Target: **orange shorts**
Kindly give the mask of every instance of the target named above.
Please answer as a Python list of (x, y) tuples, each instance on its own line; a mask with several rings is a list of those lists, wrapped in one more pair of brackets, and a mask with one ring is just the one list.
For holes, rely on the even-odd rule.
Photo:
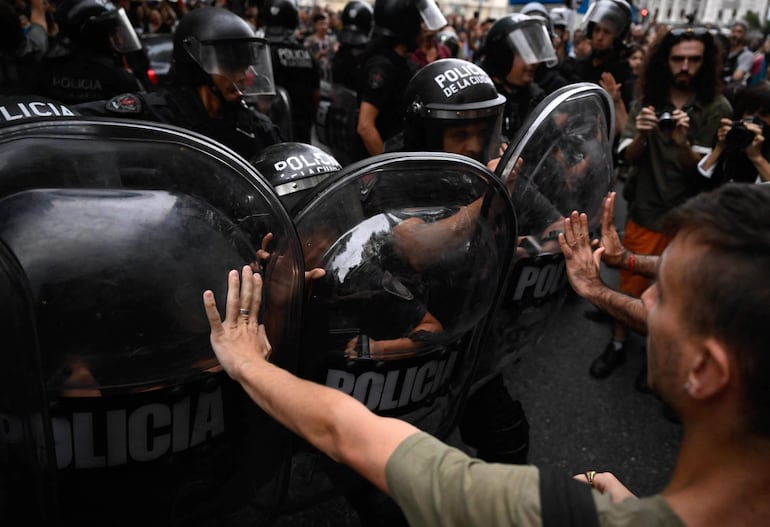
[[(633, 253), (644, 255), (661, 255), (671, 238), (661, 233), (642, 227), (630, 219), (627, 219), (623, 241), (624, 246)], [(639, 274), (633, 274), (626, 270), (620, 270), (619, 291), (635, 297), (640, 297), (643, 292), (650, 286), (651, 279)]]

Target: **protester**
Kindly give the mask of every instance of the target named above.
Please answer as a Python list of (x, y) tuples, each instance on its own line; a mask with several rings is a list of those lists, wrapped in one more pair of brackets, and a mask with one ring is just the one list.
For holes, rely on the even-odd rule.
[[(628, 216), (625, 227), (624, 244), (636, 253), (660, 254), (670, 240), (661, 230), (661, 220), (664, 214), (698, 191), (697, 163), (714, 142), (720, 119), (731, 115), (732, 109), (726, 99), (719, 93), (718, 82), (719, 63), (713, 37), (703, 28), (682, 27), (669, 30), (652, 48), (640, 78), (638, 99), (631, 108), (618, 148), (619, 155), (631, 168), (624, 189), (624, 196), (628, 202)], [(623, 325), (616, 323), (609, 343), (591, 364), (590, 373), (594, 378), (605, 378), (626, 361), (625, 345), (627, 330)], [(649, 284), (647, 279), (622, 271), (620, 275), (620, 291), (639, 297)], [(644, 390), (643, 373), (639, 373), (637, 387)]]
[[(629, 497), (629, 491), (611, 481), (597, 482), (594, 473), (587, 473), (584, 480), (594, 486), (593, 493), (538, 467), (483, 463), (443, 443), (401, 420), (376, 416), (352, 398), (336, 390), (298, 378), (268, 361), (272, 347), (259, 320), (263, 280), (245, 265), (242, 284), (237, 270), (229, 273), (225, 320), (221, 320), (212, 291), (202, 295), (211, 328), (211, 344), (222, 366), (267, 413), (338, 462), (348, 465), (395, 499), (412, 525), (538, 525), (553, 521), (562, 526), (570, 521), (600, 522), (604, 525), (652, 524), (675, 525), (758, 525), (770, 522), (770, 397), (765, 389), (770, 379), (770, 363), (766, 350), (770, 344), (770, 314), (765, 308), (770, 300), (766, 270), (770, 263), (770, 186), (728, 185), (690, 200), (668, 216), (666, 227), (673, 240), (661, 259), (657, 282), (643, 296), (648, 315), (649, 383), (681, 416), (684, 429), (682, 444), (670, 482), (660, 494), (639, 500)], [(587, 229), (568, 229), (559, 240), (569, 248), (587, 244)]]

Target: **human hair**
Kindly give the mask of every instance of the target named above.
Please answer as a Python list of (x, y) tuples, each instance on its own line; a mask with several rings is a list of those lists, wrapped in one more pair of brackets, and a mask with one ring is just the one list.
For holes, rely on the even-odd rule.
[(314, 14), (313, 15), (311, 19), (312, 24), (315, 24), (316, 22), (328, 19), (327, 15), (322, 12), (318, 12)]
[(683, 290), (689, 293), (682, 316), (689, 334), (716, 337), (734, 356), (744, 393), (749, 432), (766, 437), (770, 435), (770, 314), (770, 274), (770, 184), (728, 183), (712, 191), (699, 194), (667, 214), (664, 220), (665, 233), (685, 237), (695, 243), (700, 250), (690, 258), (698, 263), (680, 277)]
[(631, 42), (626, 46), (624, 54), (625, 57), (628, 58), (630, 57), (638, 51), (642, 52), (642, 53), (646, 58), (646, 50), (644, 46), (637, 42)]
[(643, 106), (651, 105), (658, 109), (664, 106), (668, 97), (672, 79), (672, 73), (668, 62), (672, 48), (679, 43), (691, 40), (696, 40), (702, 42), (704, 46), (703, 61), (692, 83), (696, 99), (705, 104), (711, 102), (721, 89), (720, 73), (722, 69), (722, 56), (715, 44), (713, 36), (703, 28), (672, 28), (654, 41), (648, 54), (646, 62), (639, 75), (638, 87)]
[(770, 116), (770, 87), (766, 84), (760, 84), (746, 89), (745, 94), (747, 94), (750, 105), (745, 108), (746, 112), (754, 113), (761, 116)]

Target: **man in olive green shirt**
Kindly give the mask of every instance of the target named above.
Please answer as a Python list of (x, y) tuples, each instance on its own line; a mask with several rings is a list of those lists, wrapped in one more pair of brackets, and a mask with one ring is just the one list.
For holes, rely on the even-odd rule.
[[(347, 465), (395, 499), (412, 525), (602, 525), (674, 525), (723, 526), (770, 525), (770, 331), (770, 214), (770, 185), (727, 184), (712, 192), (700, 195), (674, 210), (665, 226), (674, 238), (660, 259), (656, 283), (642, 295), (647, 315), (649, 383), (681, 417), (684, 435), (672, 479), (660, 495), (638, 500), (608, 474), (595, 475), (590, 495), (586, 486), (553, 478), (550, 472), (533, 467), (484, 463), (438, 441), (402, 420), (377, 416), (356, 400), (342, 392), (297, 377), (269, 362), (271, 347), (259, 318), (263, 281), (248, 267), (229, 273), (226, 317), (222, 321), (211, 290), (203, 293), (204, 304), (211, 327), (211, 344), (222, 367), (263, 410), (333, 459)], [(587, 221), (566, 222), (562, 242), (574, 250), (589, 245)]]

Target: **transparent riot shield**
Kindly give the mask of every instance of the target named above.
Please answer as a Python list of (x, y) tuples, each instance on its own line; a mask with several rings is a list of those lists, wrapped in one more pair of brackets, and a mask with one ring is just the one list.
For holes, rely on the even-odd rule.
[(0, 330), (5, 341), (0, 348), (0, 360), (3, 366), (0, 370), (0, 488), (2, 518), (19, 517), (10, 515), (10, 505), (17, 511), (23, 511), (25, 521), (38, 524), (48, 524), (55, 519), (56, 503), (55, 468), (46, 399), (29, 285), (18, 262), (5, 244), (0, 241), (0, 310)]
[[(343, 169), (317, 187), (315, 195), (295, 209), (295, 224), (303, 247), (306, 269), (324, 268), (326, 275), (309, 285), (304, 321), (301, 368), (302, 376), (352, 395), (375, 413), (402, 418), (441, 438), (453, 428), (478, 360), (479, 342), (499, 299), (500, 287), (511, 260), (515, 235), (515, 217), (503, 184), (481, 164), (464, 156), (441, 153), (382, 154)], [(311, 484), (298, 477), (292, 485), (304, 484), (312, 489), (296, 491), (299, 497), (323, 488), (317, 477)], [(340, 471), (330, 463), (329, 472)]]
[(357, 126), (359, 107), (358, 96), (356, 92), (339, 84), (332, 84), (322, 80), (321, 87), (321, 98), (315, 118), (315, 128), (319, 141), (327, 146), (336, 159), (337, 159), (344, 167), (369, 156), (356, 130)]
[(544, 334), (552, 314), (561, 307), (569, 287), (557, 236), (563, 230), (562, 219), (574, 210), (588, 213), (590, 229), (599, 226), (602, 200), (610, 189), (613, 167), (612, 149), (614, 126), (614, 106), (606, 91), (593, 83), (579, 83), (564, 87), (551, 94), (532, 111), (517, 136), (507, 148), (497, 168), (497, 175), (506, 182), (517, 161), (522, 160), (514, 185), (511, 197), (517, 216), (519, 230), (515, 262), (489, 343), (492, 352), (481, 355), (487, 363), (480, 368), (480, 383), (487, 376), (499, 370), (501, 360), (514, 358), (537, 343)]
[[(21, 319), (24, 306), (29, 306), (34, 339), (15, 335), (26, 328), (9, 328), (16, 349), (3, 349), (4, 373), (18, 371), (20, 379), (40, 379), (40, 397), (33, 397), (35, 383), (25, 384), (23, 399), (16, 381), (0, 385), (1, 410), (11, 422), (39, 423), (40, 433), (23, 436), (23, 444), (6, 455), (7, 466), (28, 465), (40, 476), (33, 482), (39, 495), (56, 497), (40, 503), (52, 524), (208, 525), (267, 522), (281, 505), (289, 456), (286, 432), (263, 414), (221, 369), (211, 350), (201, 292), (212, 288), (223, 310), (228, 271), (249, 264), (264, 274), (266, 287), (262, 316), (274, 345), (274, 361), (293, 372), (298, 369), (297, 334), (303, 285), (302, 253), (290, 219), (270, 186), (245, 161), (221, 145), (177, 128), (146, 123), (70, 119), (5, 126), (0, 134), (0, 239), (17, 264), (18, 283), (28, 285), (11, 289), (2, 307)], [(3, 517), (29, 513), (9, 500), (0, 500)], [(270, 232), (269, 259), (257, 260), (256, 253)], [(16, 455), (37, 448), (38, 457)]]

